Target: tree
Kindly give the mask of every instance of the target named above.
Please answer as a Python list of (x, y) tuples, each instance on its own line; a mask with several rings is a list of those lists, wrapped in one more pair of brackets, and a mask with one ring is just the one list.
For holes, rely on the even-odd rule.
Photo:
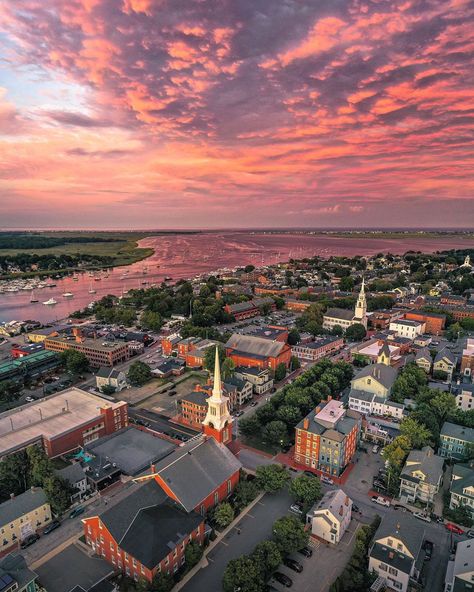
[(149, 588), (150, 592), (170, 592), (174, 585), (174, 581), (172, 577), (168, 574), (162, 571), (156, 573)]
[(277, 382), (282, 380), (285, 378), (287, 370), (285, 364), (283, 363), (279, 363), (276, 368), (275, 371), (275, 379)]
[(235, 368), (235, 364), (232, 358), (225, 358), (222, 364), (221, 369), (222, 378), (225, 380), (229, 379), (233, 375)]
[(249, 481), (241, 480), (237, 485), (234, 491), (237, 506), (240, 508), (246, 507), (249, 504), (256, 498), (259, 492), (258, 485), (253, 481)]
[(290, 369), (293, 373), (293, 371), (300, 368), (301, 366), (301, 364), (297, 356), (292, 356), (290, 360)]
[(335, 336), (342, 336), (344, 332), (342, 327), (338, 325), (334, 325), (330, 331), (330, 335), (331, 334)]
[(410, 441), (413, 448), (419, 449), (427, 445), (432, 438), (431, 432), (423, 425), (411, 417), (406, 417), (400, 424), (400, 434), (407, 437)]
[(134, 386), (141, 386), (151, 379), (152, 375), (150, 366), (142, 361), (135, 361), (130, 365), (128, 373), (128, 379), (130, 383)]
[(309, 535), (304, 528), (304, 524), (297, 518), (293, 516), (285, 516), (275, 521), (273, 525), (273, 539), (282, 553), (286, 554), (293, 553), (308, 544)]
[(287, 340), (289, 345), (296, 345), (300, 340), (300, 335), (297, 329), (293, 329), (289, 332), (288, 336), (288, 340)]
[(140, 318), (141, 327), (152, 331), (159, 331), (162, 325), (162, 319), (159, 313), (149, 310), (145, 310), (142, 314)]
[(456, 323), (452, 324), (447, 330), (445, 334), (448, 340), (451, 341), (456, 341), (458, 338), (458, 336), (463, 336), (465, 333), (463, 328), (460, 323), (456, 322)]
[(254, 271), (256, 267), (250, 264), (245, 266), (244, 271), (246, 273), (250, 273)]
[(186, 570), (188, 571), (197, 564), (200, 560), (204, 551), (197, 541), (192, 541), (185, 547), (185, 562)]
[(257, 467), (256, 472), (257, 484), (259, 488), (269, 493), (273, 493), (283, 488), (288, 482), (290, 478), (286, 470), (282, 465), (276, 464), (270, 465), (261, 465)]
[(233, 521), (234, 517), (234, 511), (231, 505), (227, 502), (223, 502), (216, 507), (213, 513), (213, 518), (216, 524), (221, 528), (225, 528)]
[(293, 427), (301, 420), (302, 416), (301, 412), (299, 408), (288, 405), (283, 405), (277, 410), (277, 415), (278, 419), (282, 421), (290, 427)]
[(287, 427), (285, 423), (279, 420), (270, 421), (262, 430), (262, 439), (270, 444), (278, 444), (282, 445), (286, 443), (288, 439), (288, 434)]
[(74, 350), (70, 349), (65, 351), (60, 354), (62, 363), (68, 373), (72, 375), (76, 375), (85, 372), (89, 369), (89, 363), (88, 359), (84, 353)]
[[(211, 375), (214, 371), (215, 365), (215, 347), (208, 347), (205, 353), (204, 360), (204, 367)], [(222, 345), (218, 345), (218, 353), (220, 366), (222, 367), (223, 363), (225, 359), (225, 350)]]
[(351, 292), (353, 290), (354, 286), (354, 281), (352, 277), (350, 276), (345, 276), (341, 278), (339, 285), (339, 289), (343, 291)]
[(256, 545), (251, 557), (259, 568), (260, 570), (262, 578), (265, 582), (282, 562), (282, 555), (276, 543), (269, 540), (265, 540)]
[(430, 405), (434, 410), (437, 416), (440, 425), (442, 425), (455, 410), (456, 408), (456, 400), (454, 396), (450, 393), (446, 392), (438, 392), (430, 401)]
[(110, 396), (114, 394), (116, 390), (113, 386), (105, 384), (105, 385), (102, 386), (100, 390), (105, 395)]
[(67, 481), (54, 475), (45, 479), (42, 484), (44, 492), (54, 514), (58, 516), (65, 512), (70, 507), (72, 490)]
[(251, 556), (244, 556), (233, 559), (228, 563), (224, 572), (222, 586), (224, 592), (261, 592), (264, 588), (264, 584), (259, 567)]
[(27, 448), (26, 453), (28, 458), (29, 476), (31, 484), (35, 486), (41, 487), (46, 479), (48, 479), (53, 473), (53, 469), (51, 461), (46, 455), (43, 449), (38, 446), (34, 445)]
[(18, 495), (27, 490), (30, 486), (29, 458), (25, 449), (16, 453), (4, 457), (0, 464), (0, 496), (1, 500), (9, 499), (11, 493)]
[(5, 380), (0, 383), (0, 403), (7, 403), (15, 401), (19, 396), (21, 392), (22, 383), (16, 383), (9, 380)]
[(365, 337), (367, 332), (366, 331), (365, 326), (359, 323), (355, 323), (347, 328), (345, 335), (346, 339), (352, 341), (362, 341)]
[(445, 517), (449, 520), (451, 520), (457, 524), (470, 528), (473, 524), (472, 514), (470, 508), (465, 505), (461, 505), (453, 509), (446, 507), (443, 513)]
[(256, 414), (255, 413), (249, 416), (239, 419), (238, 426), (241, 433), (246, 436), (252, 436), (261, 432), (262, 426)]
[(301, 475), (292, 480), (289, 487), (290, 495), (297, 501), (303, 504), (307, 511), (312, 505), (322, 497), (321, 485), (318, 478)]

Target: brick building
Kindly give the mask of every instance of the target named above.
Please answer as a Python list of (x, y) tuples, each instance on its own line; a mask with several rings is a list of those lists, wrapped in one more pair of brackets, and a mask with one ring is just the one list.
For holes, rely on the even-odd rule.
[(33, 343), (31, 344), (13, 344), (11, 350), (11, 354), (14, 359), (20, 358), (36, 353), (40, 352), (44, 350), (44, 345), (41, 343)]
[(303, 360), (316, 361), (321, 358), (333, 354), (341, 349), (344, 345), (344, 340), (340, 337), (335, 337), (330, 336), (326, 337), (322, 337), (311, 342), (306, 343), (302, 343), (292, 346), (292, 354), (298, 357), (298, 359)]
[(181, 336), (176, 333), (165, 336), (161, 338), (162, 354), (169, 356), (175, 351), (177, 351), (178, 344), (181, 340)]
[(303, 312), (311, 306), (312, 302), (307, 300), (300, 300), (289, 298), (287, 298), (285, 302), (285, 306), (287, 310), (297, 312)]
[(282, 363), (288, 368), (291, 358), (291, 347), (285, 343), (278, 341), (272, 341), (268, 339), (246, 335), (233, 334), (229, 339), (225, 345), (226, 351), (226, 356), (231, 358), (234, 362), (236, 366), (250, 366), (275, 370), (278, 364)]
[(49, 337), (44, 340), (45, 349), (59, 353), (70, 350), (74, 350), (83, 353), (87, 358), (92, 367), (111, 366), (128, 360), (130, 356), (128, 345), (126, 342), (106, 341), (99, 339), (85, 338), (78, 333), (72, 337), (67, 336)]
[(410, 311), (404, 314), (404, 318), (407, 320), (417, 321), (425, 324), (425, 333), (435, 335), (441, 335), (441, 334), (445, 327), (446, 320), (446, 316), (440, 314), (423, 312), (419, 311)]
[(177, 345), (178, 349), (178, 357), (182, 359), (186, 358), (187, 354), (197, 347), (197, 345), (202, 339), (198, 337), (189, 337), (179, 341)]
[(236, 321), (243, 320), (258, 316), (262, 314), (262, 308), (267, 307), (272, 311), (276, 310), (276, 305), (273, 299), (269, 297), (264, 298), (258, 298), (245, 302), (238, 303), (230, 305), (228, 304), (224, 306), (224, 310), (235, 318)]
[(77, 388), (70, 388), (43, 399), (0, 414), (0, 457), (19, 451), (33, 444), (40, 444), (50, 458), (69, 452), (114, 432), (128, 425), (128, 407), (126, 402), (122, 401), (110, 403), (99, 397)]
[(462, 352), (461, 367), (461, 372), (464, 376), (471, 377), (474, 375), (474, 339), (468, 337), (465, 347)]
[(351, 461), (355, 453), (360, 434), (362, 419), (361, 413), (348, 409), (344, 409), (344, 404), (340, 401), (330, 399), (327, 401), (321, 402), (316, 409), (306, 416), (296, 427), (296, 442), (294, 456), (295, 462), (300, 466), (316, 470), (336, 478), (340, 476)]

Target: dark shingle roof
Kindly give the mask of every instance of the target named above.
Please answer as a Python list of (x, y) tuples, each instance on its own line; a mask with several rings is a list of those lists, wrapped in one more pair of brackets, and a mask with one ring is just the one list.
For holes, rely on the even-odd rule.
[(386, 388), (390, 389), (395, 381), (397, 376), (397, 370), (393, 367), (382, 364), (373, 364), (365, 367), (358, 373), (355, 379), (366, 377), (370, 377), (379, 382)]
[(192, 441), (179, 448), (155, 466), (155, 471), (177, 497), (186, 510), (190, 511), (194, 509), (209, 495), (213, 492), (215, 488), (227, 481), (232, 475), (240, 469), (242, 465), (227, 447), (212, 438), (202, 438), (196, 441)]
[(183, 397), (182, 400), (183, 401), (191, 402), (192, 403), (203, 406), (207, 406), (207, 399), (209, 398), (209, 394), (205, 392), (201, 391), (192, 391)]
[(399, 551), (390, 548), (379, 543), (375, 543), (370, 553), (370, 556), (401, 571), (406, 574), (410, 574), (413, 562), (413, 560), (409, 556), (405, 555)]
[(80, 463), (77, 462), (64, 468), (56, 471), (56, 474), (60, 477), (64, 479), (73, 485), (87, 477)]
[(46, 496), (42, 488), (36, 488), (27, 490), (27, 491), (0, 504), (0, 525), (4, 525), (11, 522), (24, 515), (47, 503)]
[(37, 578), (37, 574), (29, 569), (23, 556), (16, 553), (12, 553), (0, 559), (0, 576), (9, 575), (16, 581), (20, 590), (26, 586)]
[(418, 521), (413, 519), (411, 515), (398, 512), (390, 512), (383, 515), (382, 521), (377, 530), (374, 537), (374, 541), (378, 541), (384, 538), (389, 537), (397, 538), (402, 541), (416, 560), (424, 537), (425, 527)]
[(327, 310), (324, 316), (326, 317), (335, 318), (343, 320), (351, 320), (354, 318), (354, 314), (353, 310), (348, 309), (336, 308), (331, 308)]
[(286, 346), (284, 343), (263, 338), (245, 335), (241, 335), (234, 333), (229, 339), (226, 344), (225, 347), (230, 349), (237, 350), (244, 353), (267, 357), (277, 357)]
[(456, 424), (449, 422), (444, 422), (444, 423), (441, 429), (440, 435), (454, 438), (459, 440), (466, 441), (474, 441), (474, 429), (466, 427)]

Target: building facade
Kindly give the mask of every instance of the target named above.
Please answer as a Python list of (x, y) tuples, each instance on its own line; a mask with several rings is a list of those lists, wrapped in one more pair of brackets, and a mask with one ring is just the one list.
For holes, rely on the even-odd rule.
[(441, 428), (440, 437), (439, 455), (445, 458), (450, 458), (458, 460), (465, 460), (467, 457), (474, 441), (474, 429), (462, 426), (449, 422), (445, 422)]
[(112, 366), (127, 361), (130, 356), (128, 345), (127, 343), (114, 341), (103, 341), (99, 339), (84, 338), (80, 336), (72, 337), (61, 337), (49, 337), (44, 340), (45, 349), (51, 351), (59, 353), (70, 350), (74, 350), (83, 353), (87, 358), (91, 366), (97, 368), (103, 366)]
[(344, 340), (340, 337), (335, 337), (327, 336), (308, 343), (302, 343), (292, 346), (292, 353), (301, 360), (310, 361), (316, 361), (324, 357), (329, 356), (339, 351), (344, 345)]
[(411, 504), (417, 501), (424, 503), (433, 503), (435, 495), (439, 492), (443, 482), (443, 475), (444, 459), (434, 454), (434, 450), (431, 447), (427, 446), (420, 450), (412, 450), (408, 456), (400, 476), (400, 487), (399, 496), (401, 500)]
[(352, 500), (346, 495), (342, 489), (337, 489), (326, 492), (322, 499), (313, 506), (306, 516), (306, 523), (311, 527), (311, 535), (328, 543), (335, 545), (339, 543), (351, 522), (352, 508)]

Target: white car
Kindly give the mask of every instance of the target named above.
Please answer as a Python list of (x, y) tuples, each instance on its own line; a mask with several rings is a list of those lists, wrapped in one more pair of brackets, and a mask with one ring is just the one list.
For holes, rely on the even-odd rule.
[(371, 501), (378, 504), (383, 506), (390, 507), (390, 502), (381, 496), (373, 496), (371, 499)]
[(374, 445), (372, 449), (372, 452), (375, 454), (377, 454), (379, 450), (379, 446), (378, 445)]
[(295, 503), (290, 506), (289, 511), (295, 514), (301, 515), (303, 512), (302, 513), (302, 508), (299, 504)]
[(29, 396), (28, 395), (25, 399), (26, 402), (33, 402), (36, 400), (33, 397)]
[(416, 512), (412, 514), (415, 517), (426, 522), (431, 522), (431, 518), (427, 515), (420, 512)]
[(335, 482), (331, 479), (323, 475), (321, 477), (321, 482), (329, 485), (333, 485), (334, 483)]

